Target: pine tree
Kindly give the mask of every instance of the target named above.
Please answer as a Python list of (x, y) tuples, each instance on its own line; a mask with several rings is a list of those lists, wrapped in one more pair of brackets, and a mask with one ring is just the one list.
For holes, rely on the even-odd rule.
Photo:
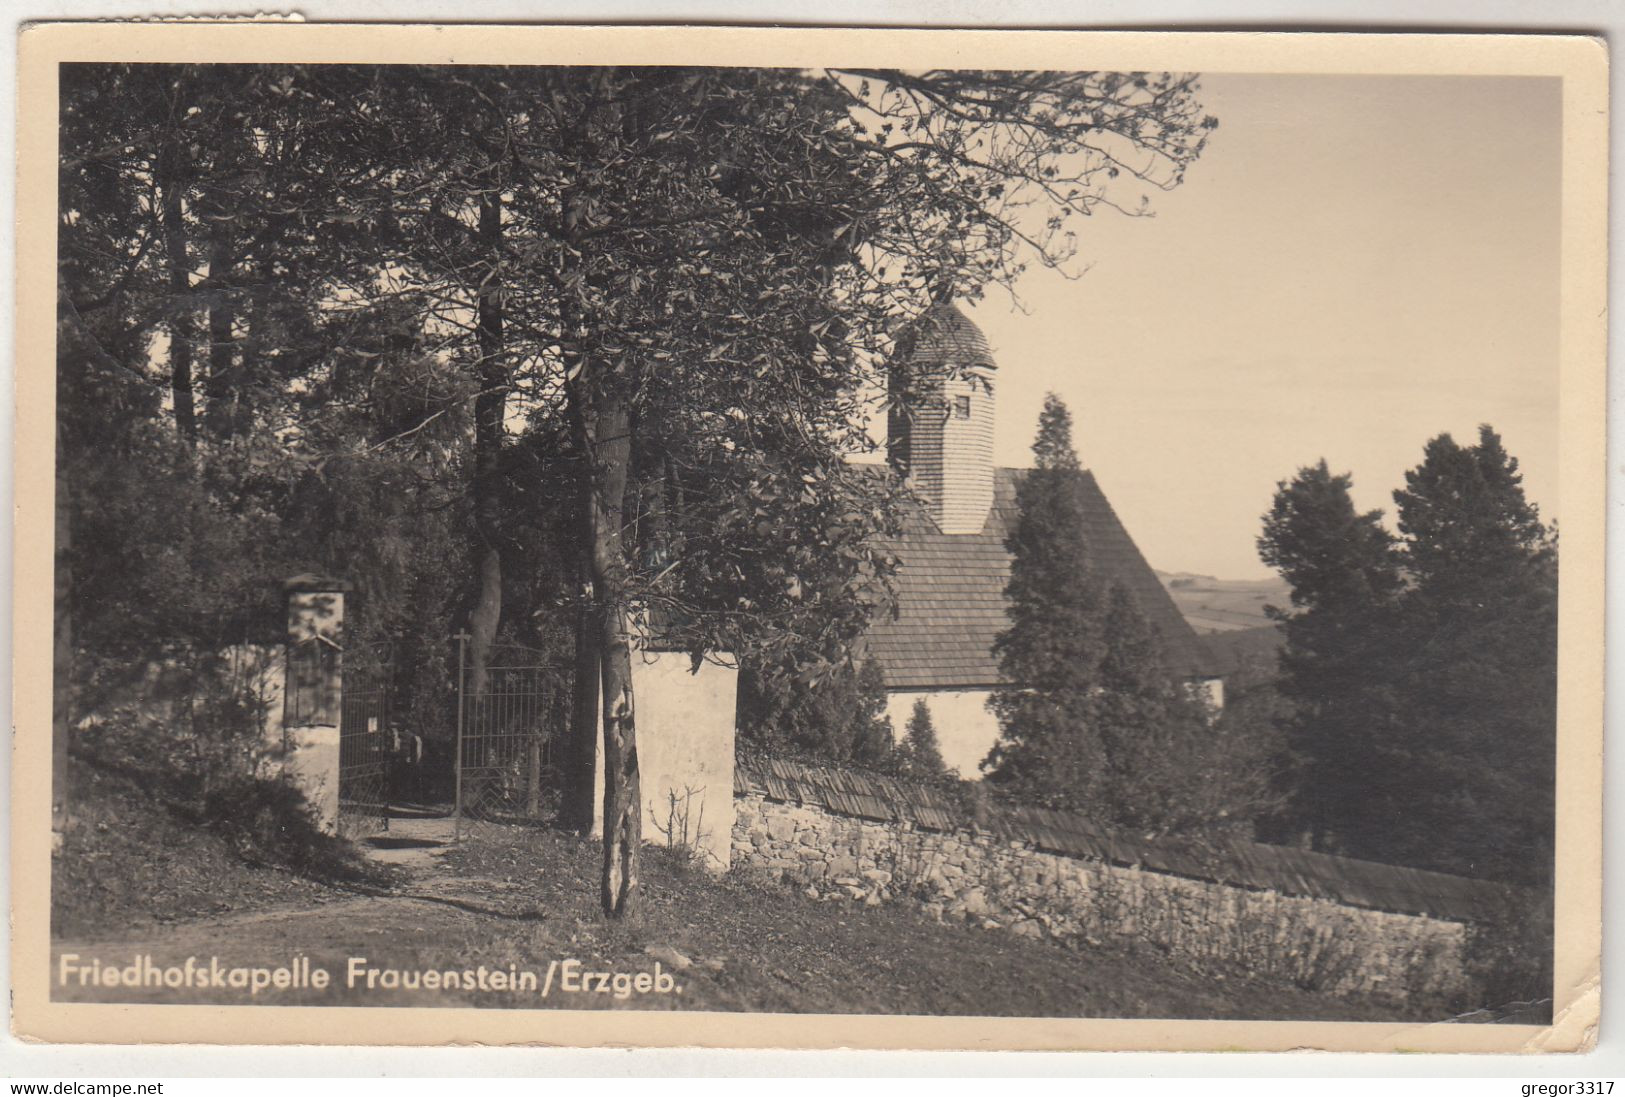
[(1480, 427), (1478, 446), (1462, 447), (1445, 433), (1427, 443), (1422, 464), (1406, 473), (1406, 487), (1394, 493), (1407, 570), (1414, 579), (1418, 596), (1435, 607), (1460, 609), (1478, 605), (1487, 593), (1504, 593), (1505, 585), (1525, 579), (1531, 569), (1542, 570), (1552, 557), (1549, 534), (1523, 492), (1518, 462), (1507, 453), (1498, 434), (1487, 424)]
[(1259, 541), (1261, 555), (1292, 583), (1295, 612), (1278, 614), (1286, 635), (1280, 688), (1296, 709), (1287, 726), (1303, 765), (1298, 807), (1318, 847), (1375, 860), (1529, 884), (1548, 883), (1553, 849), (1556, 675), (1556, 543), (1522, 490), (1518, 464), (1487, 425), (1474, 446), (1463, 447), (1446, 434), (1432, 439), (1396, 498), (1400, 541), (1382, 529), (1380, 512), (1357, 513), (1348, 494), (1349, 476), (1330, 476), (1324, 462), (1281, 485)]
[(738, 730), (742, 741), (771, 751), (813, 756), (875, 768), (890, 765), (893, 748), (893, 728), (885, 711), (886, 697), (883, 669), (873, 657), (833, 664), (816, 674), (765, 673), (753, 667), (740, 675)]
[(1462, 447), (1446, 434), (1428, 442), (1421, 465), (1406, 474), (1406, 487), (1395, 492), (1403, 556), (1413, 583), (1403, 596), (1399, 641), (1408, 655), (1395, 685), (1403, 765), (1395, 769), (1396, 797), (1408, 805), (1408, 826), (1395, 838), (1393, 854), (1411, 864), (1528, 883), (1548, 882), (1554, 840), (1557, 616), (1555, 541), (1524, 494), (1516, 459), (1507, 454), (1498, 435), (1486, 424), (1476, 446)]
[(1197, 688), (1172, 676), (1166, 666), (1161, 639), (1126, 587), (1114, 583), (1110, 593), (1104, 629), (1104, 648), (1096, 706), (1096, 724), (1107, 766), (1092, 815), (1152, 836), (1170, 833), (1201, 834), (1233, 833), (1251, 839), (1255, 820), (1278, 806), (1272, 783), (1283, 750), (1273, 727), (1249, 719), (1244, 709), (1226, 718), (1213, 708)]
[(1153, 629), (1127, 591), (1119, 584), (1111, 585), (1103, 628), (1103, 648), (1095, 713), (1105, 769), (1100, 786), (1100, 800), (1091, 813), (1140, 829), (1154, 828), (1168, 817), (1168, 804), (1178, 796), (1173, 773), (1185, 760), (1173, 757), (1172, 745), (1188, 730), (1171, 726), (1191, 715), (1180, 702), (1179, 691), (1163, 668), (1161, 645)]
[(920, 779), (939, 778), (947, 773), (947, 767), (941, 756), (938, 738), (927, 702), (922, 698), (917, 700), (905, 728), (904, 740), (899, 749), (902, 770), (906, 775)]
[(1025, 799), (1080, 811), (1098, 820), (1153, 835), (1239, 828), (1250, 836), (1250, 822), (1273, 803), (1269, 788), (1276, 751), (1273, 736), (1244, 723), (1220, 724), (1204, 698), (1168, 671), (1162, 639), (1127, 588), (1100, 580), (1089, 559), (1081, 493), (1081, 471), (1071, 443), (1071, 420), (1065, 405), (1052, 394), (1046, 400), (1034, 449), (1037, 464), (1018, 489), (1019, 518), (1006, 544), (1012, 554), (1008, 599), (1011, 626), (995, 643), (1007, 685), (989, 702), (1001, 721), (1001, 738), (982, 766), (990, 781)]
[(1380, 780), (1386, 765), (1384, 726), (1392, 719), (1384, 683), (1392, 655), (1392, 606), (1403, 582), (1392, 537), (1381, 525), (1381, 511), (1357, 512), (1351, 496), (1352, 476), (1331, 474), (1324, 459), (1280, 485), (1258, 541), (1261, 558), (1291, 583), (1293, 612), (1273, 608), (1287, 639), (1281, 659), (1281, 690), (1295, 710), (1287, 725), (1288, 739), (1301, 764), (1290, 814), (1308, 832), (1313, 848), (1330, 851), (1369, 849), (1391, 825), (1391, 794)]
[(1072, 445), (1070, 412), (1054, 393), (1047, 395), (1033, 449), (1036, 464), (1017, 488), (1019, 516), (1005, 544), (1012, 555), (1007, 597), (1011, 627), (999, 635), (994, 646), (1007, 687), (997, 691), (989, 702), (1001, 725), (1000, 739), (982, 765), (989, 781), (1030, 799), (1083, 809), (1091, 803), (1105, 768), (1102, 746), (1094, 729), (1095, 696), (1103, 653), (1105, 595), (1089, 558), (1078, 478), (1079, 464)]
[(870, 657), (859, 663), (853, 684), (853, 699), (847, 714), (847, 736), (850, 743), (849, 754), (853, 761), (872, 766), (885, 766), (893, 752), (893, 728), (885, 711), (886, 697), (883, 669), (877, 659)]
[(1164, 669), (1160, 639), (1126, 589), (1114, 583), (1110, 591), (1104, 627), (1104, 652), (1100, 669), (1100, 692), (1096, 700), (1096, 718), (1107, 771), (1100, 790), (1102, 800), (1093, 813), (1141, 830), (1172, 829), (1182, 814), (1181, 803), (1186, 793), (1184, 775), (1191, 747), (1205, 726), (1202, 712), (1185, 687), (1175, 682)]

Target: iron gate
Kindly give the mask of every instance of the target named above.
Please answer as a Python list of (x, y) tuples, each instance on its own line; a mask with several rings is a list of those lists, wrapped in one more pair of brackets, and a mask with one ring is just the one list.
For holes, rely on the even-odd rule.
[(387, 642), (344, 650), (342, 657), (342, 693), (339, 748), (339, 831), (345, 837), (361, 837), (388, 829), (389, 815), (390, 761), (392, 754), (392, 648)]
[(565, 743), (571, 696), (571, 669), (548, 661), (541, 651), (519, 645), (492, 645), (481, 668), (472, 657), (468, 635), (458, 635), (458, 705), (456, 787), (456, 832), (460, 838), (481, 824), (523, 824), (555, 819), (562, 793), (562, 773), (555, 755), (556, 744)]

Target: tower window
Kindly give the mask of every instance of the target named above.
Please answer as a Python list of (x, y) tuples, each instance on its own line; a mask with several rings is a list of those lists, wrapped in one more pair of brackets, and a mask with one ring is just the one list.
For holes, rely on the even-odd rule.
[(962, 419), (969, 419), (971, 410), (970, 397), (967, 395), (959, 395), (954, 398), (954, 404), (953, 413), (955, 418)]

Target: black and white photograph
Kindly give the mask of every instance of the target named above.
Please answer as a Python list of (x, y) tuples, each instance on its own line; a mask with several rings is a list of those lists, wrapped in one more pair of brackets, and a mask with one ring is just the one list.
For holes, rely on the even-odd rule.
[(1324, 1046), (1505, 1050), (1576, 1046), (1596, 1012), (1601, 737), (1602, 257), (1602, 134), (1575, 121), (1601, 105), (1606, 55), (1579, 38), (1255, 36), (1251, 54), (1215, 35), (1103, 35), (490, 28), (466, 42), (421, 28), (147, 28), (118, 49), (43, 27), (33, 67), (42, 205), (20, 213), (16, 862), (18, 1031), (73, 1039), (431, 1043), (473, 1030), (489, 1042), (1114, 1047), (1089, 1021), (1174, 1022), (1144, 1046), (1305, 1046), (1276, 1023), (1314, 1023)]

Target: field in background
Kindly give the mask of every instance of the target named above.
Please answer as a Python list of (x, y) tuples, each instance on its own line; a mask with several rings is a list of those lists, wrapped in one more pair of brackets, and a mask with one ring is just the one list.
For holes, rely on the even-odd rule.
[(1277, 577), (1259, 580), (1226, 580), (1188, 573), (1168, 573), (1157, 571), (1157, 577), (1169, 592), (1181, 613), (1198, 633), (1215, 633), (1254, 628), (1271, 624), (1265, 613), (1265, 605), (1290, 606), (1290, 591), (1286, 583)]

